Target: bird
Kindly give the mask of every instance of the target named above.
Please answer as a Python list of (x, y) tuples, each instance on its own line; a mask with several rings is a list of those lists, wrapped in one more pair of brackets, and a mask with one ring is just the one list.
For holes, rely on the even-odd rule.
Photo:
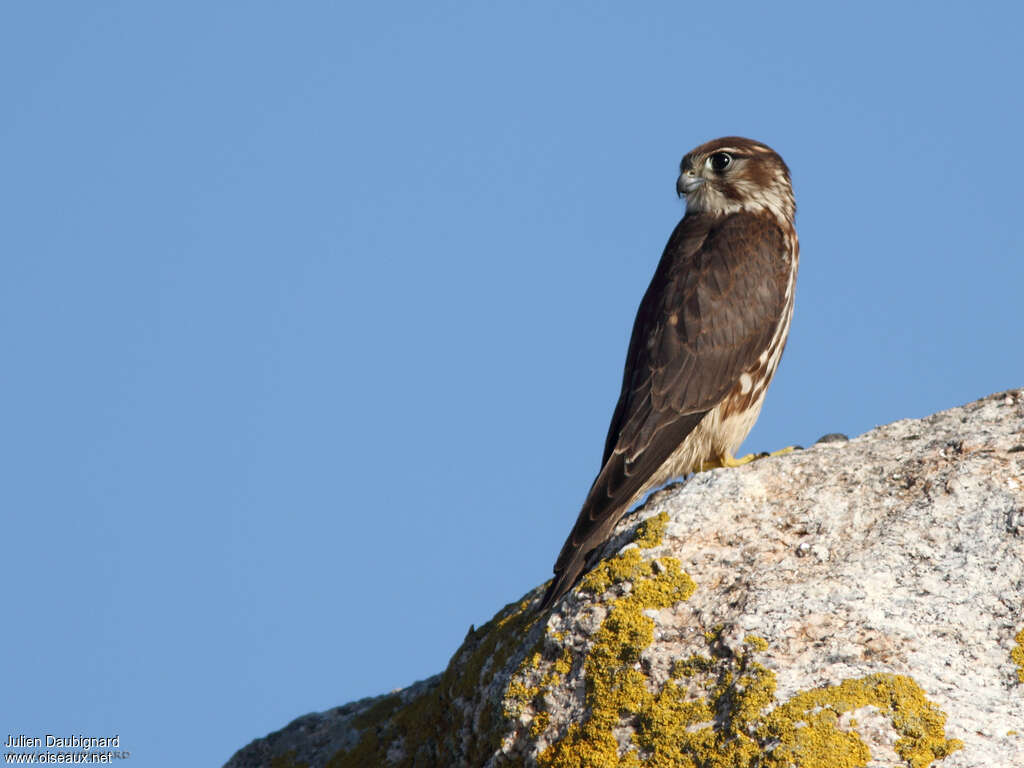
[(735, 458), (735, 453), (758, 418), (768, 386), (778, 366), (789, 333), (799, 261), (799, 242), (794, 222), (796, 209), (789, 168), (777, 152), (760, 142), (740, 137), (724, 137), (702, 144), (683, 156), (675, 190), (685, 201), (685, 214), (673, 231), (637, 312), (625, 362), (621, 391), (609, 427), (600, 468), (553, 568), (555, 574), (538, 608), (545, 611), (573, 587), (626, 512), (647, 493), (689, 473), (744, 464), (756, 457)]

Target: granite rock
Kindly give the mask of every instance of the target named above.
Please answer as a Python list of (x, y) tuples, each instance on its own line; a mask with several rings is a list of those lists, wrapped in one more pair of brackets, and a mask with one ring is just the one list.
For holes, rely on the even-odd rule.
[(535, 612), (542, 586), (501, 610), (490, 623), (471, 631), (444, 673), (400, 691), (304, 717), (237, 752), (228, 768), (264, 766), (694, 766), (1024, 766), (1024, 390), (1013, 390), (921, 419), (898, 421), (847, 441), (836, 438), (738, 468), (707, 471), (657, 493), (619, 525), (598, 566), (547, 615)]

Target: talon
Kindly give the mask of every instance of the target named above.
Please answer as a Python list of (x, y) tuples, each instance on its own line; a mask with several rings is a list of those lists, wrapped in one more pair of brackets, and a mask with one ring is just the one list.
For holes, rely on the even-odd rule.
[(697, 473), (719, 468), (732, 468), (742, 466), (758, 459), (784, 455), (803, 448), (799, 446), (789, 446), (774, 452), (763, 452), (756, 454), (749, 454), (740, 458), (735, 458), (728, 455), (719, 456), (709, 461), (702, 462), (696, 470)]
[(734, 468), (751, 462), (757, 457), (752, 454), (737, 459), (729, 455), (723, 455), (706, 462), (702, 462), (697, 471), (701, 472), (719, 468)]
[(761, 456), (753, 454), (746, 454), (748, 455), (738, 458), (730, 457), (726, 457), (724, 464), (724, 466), (731, 467), (738, 467), (752, 462)]

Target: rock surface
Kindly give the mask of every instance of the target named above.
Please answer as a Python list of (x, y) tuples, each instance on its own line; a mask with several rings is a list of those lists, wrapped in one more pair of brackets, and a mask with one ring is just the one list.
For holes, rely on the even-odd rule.
[(849, 441), (836, 438), (796, 453), (702, 474), (658, 493), (621, 523), (600, 564), (548, 615), (534, 613), (541, 587), (501, 610), (489, 624), (470, 633), (444, 673), (398, 692), (304, 717), (237, 752), (228, 768), (307, 766), (790, 766), (1024, 766), (1024, 391), (1016, 389), (922, 419), (896, 422)]

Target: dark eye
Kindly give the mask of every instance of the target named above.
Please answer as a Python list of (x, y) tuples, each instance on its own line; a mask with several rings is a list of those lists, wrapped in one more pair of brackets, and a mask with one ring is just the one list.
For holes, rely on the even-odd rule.
[(710, 156), (709, 161), (711, 169), (717, 172), (722, 172), (730, 166), (732, 162), (732, 157), (728, 153), (722, 152), (717, 152)]

